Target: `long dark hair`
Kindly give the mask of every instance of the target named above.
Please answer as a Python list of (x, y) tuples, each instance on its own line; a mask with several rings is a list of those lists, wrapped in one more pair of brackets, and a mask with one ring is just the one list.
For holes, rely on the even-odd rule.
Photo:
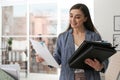
[[(83, 13), (85, 17), (87, 17), (86, 23), (85, 21), (84, 24), (85, 29), (98, 33), (98, 32), (94, 26), (92, 22), (91, 18), (88, 7), (84, 4), (79, 4), (81, 3), (77, 4), (76, 4), (71, 7), (70, 11), (73, 9), (80, 9)], [(69, 26), (67, 30), (71, 29), (71, 25), (69, 23)]]

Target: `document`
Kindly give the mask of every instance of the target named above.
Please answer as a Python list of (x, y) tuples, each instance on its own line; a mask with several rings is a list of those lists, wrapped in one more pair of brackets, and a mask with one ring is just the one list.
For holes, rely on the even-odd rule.
[(17, 80), (12, 76), (10, 75), (6, 72), (4, 70), (0, 69), (0, 80)]
[(39, 53), (37, 54), (45, 60), (46, 61), (42, 64), (47, 65), (48, 65), (58, 68), (60, 67), (52, 55), (49, 51), (46, 45), (44, 44), (40, 44), (40, 42), (30, 39), (30, 41), (32, 45), (36, 52), (37, 53)]
[[(20, 80), (20, 68), (19, 64), (6, 64), (4, 65), (0, 65), (0, 69), (4, 71), (5, 72), (6, 72), (6, 76), (8, 75), (12, 77), (16, 80)], [(5, 73), (4, 73), (4, 74), (5, 74)]]

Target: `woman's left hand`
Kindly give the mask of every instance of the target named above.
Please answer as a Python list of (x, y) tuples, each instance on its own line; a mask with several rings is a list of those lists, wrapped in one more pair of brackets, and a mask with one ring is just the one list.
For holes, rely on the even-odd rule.
[(85, 60), (85, 63), (93, 68), (97, 71), (101, 71), (103, 68), (103, 64), (102, 64), (96, 59), (93, 60), (88, 58), (88, 59)]

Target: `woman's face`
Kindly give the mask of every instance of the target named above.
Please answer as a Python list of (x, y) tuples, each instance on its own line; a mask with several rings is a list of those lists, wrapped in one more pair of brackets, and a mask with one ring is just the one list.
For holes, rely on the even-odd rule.
[(82, 26), (83, 26), (83, 24), (86, 20), (87, 19), (84, 15), (82, 11), (79, 9), (72, 9), (70, 12), (70, 18), (69, 16), (71, 27), (74, 28), (78, 28)]

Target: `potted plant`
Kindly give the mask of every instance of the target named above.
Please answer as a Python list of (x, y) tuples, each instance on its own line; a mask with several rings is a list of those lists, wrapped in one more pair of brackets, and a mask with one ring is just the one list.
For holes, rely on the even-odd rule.
[(12, 49), (12, 42), (13, 38), (10, 37), (7, 42), (8, 44), (8, 50), (11, 51)]

